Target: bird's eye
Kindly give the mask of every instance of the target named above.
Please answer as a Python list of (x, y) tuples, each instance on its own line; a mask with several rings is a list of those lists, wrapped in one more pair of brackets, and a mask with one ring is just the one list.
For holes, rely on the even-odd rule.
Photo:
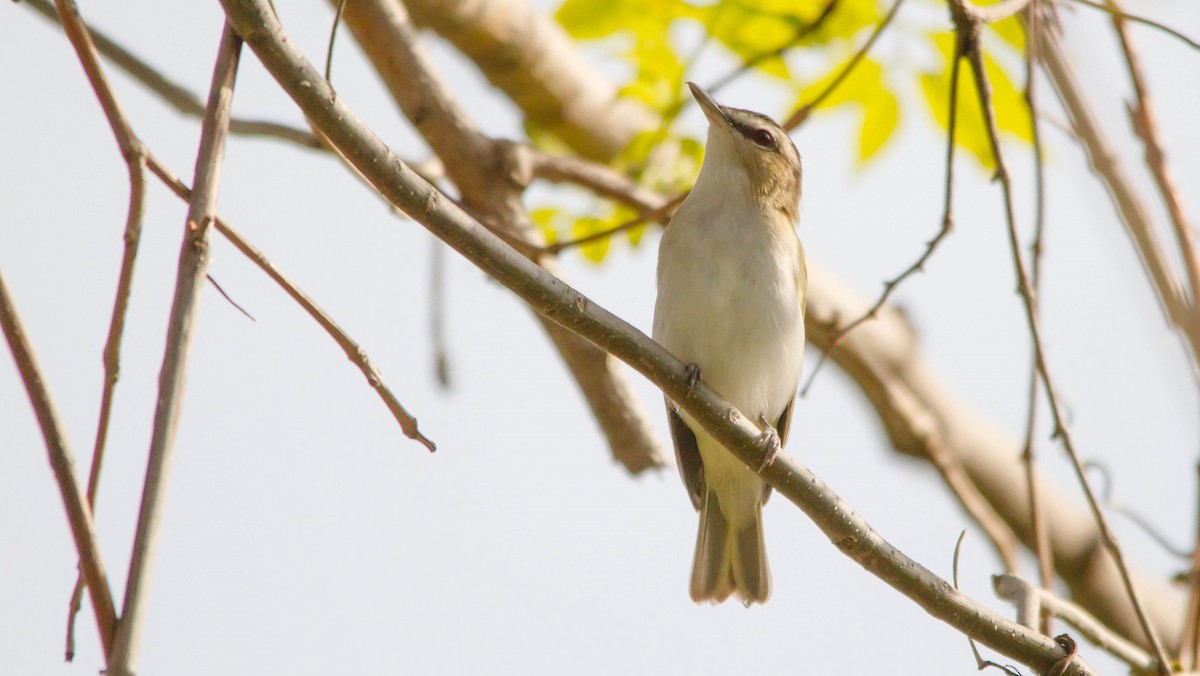
[(772, 148), (775, 144), (774, 138), (770, 132), (764, 128), (760, 128), (755, 131), (752, 136), (752, 140), (759, 146), (765, 148)]

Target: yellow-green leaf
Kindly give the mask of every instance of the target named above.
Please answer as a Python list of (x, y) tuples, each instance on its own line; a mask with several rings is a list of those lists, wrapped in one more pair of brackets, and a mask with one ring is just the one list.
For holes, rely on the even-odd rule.
[(531, 210), (529, 214), (531, 221), (542, 235), (547, 244), (552, 244), (558, 240), (558, 233), (555, 223), (561, 213), (559, 209), (551, 207), (544, 207)]
[(880, 87), (876, 94), (865, 107), (862, 125), (860, 131), (858, 160), (860, 165), (865, 163), (881, 149), (898, 126), (899, 118), (899, 107), (896, 97), (887, 89)]
[[(897, 99), (888, 87), (881, 64), (869, 58), (863, 58), (829, 94), (816, 110), (821, 113), (849, 103), (861, 108), (862, 116), (858, 144), (858, 160), (861, 165), (873, 156), (884, 146), (898, 126), (899, 118), (899, 107)], [(808, 102), (825, 92), (837, 79), (849, 61), (838, 65), (816, 83), (805, 88), (800, 102)]]
[[(572, 227), (572, 237), (578, 239), (589, 236), (606, 229), (605, 220), (589, 217), (577, 219)], [(579, 246), (580, 250), (585, 258), (595, 263), (600, 263), (608, 253), (611, 237), (604, 237)]]
[(602, 38), (626, 28), (630, 14), (636, 10), (636, 3), (627, 2), (622, 0), (566, 0), (555, 15), (558, 21), (571, 37), (584, 40)]
[[(994, 164), (972, 72), (969, 61), (964, 59), (960, 67), (955, 138), (956, 144), (968, 150), (988, 170), (994, 169)], [(991, 85), (993, 106), (999, 129), (1024, 141), (1029, 141), (1031, 137), (1028, 109), (1023, 98), (999, 63), (984, 54), (984, 71)], [(955, 39), (953, 33), (939, 33), (930, 36), (943, 58), (942, 69), (937, 72), (923, 74), (920, 78), (921, 88), (936, 120), (943, 129), (948, 128), (949, 112), (949, 94), (951, 67)]]

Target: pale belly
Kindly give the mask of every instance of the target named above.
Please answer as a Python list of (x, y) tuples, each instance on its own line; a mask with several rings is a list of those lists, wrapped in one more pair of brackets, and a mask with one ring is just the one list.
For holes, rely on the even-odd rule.
[[(716, 390), (757, 426), (761, 415), (773, 426), (796, 392), (800, 376), (804, 343), (803, 303), (797, 283), (799, 251), (774, 254), (771, 247), (763, 246), (761, 256), (743, 251), (732, 259), (700, 255), (700, 251), (688, 251), (683, 247), (670, 246), (670, 256), (660, 256), (658, 296), (655, 311), (654, 338), (683, 362), (699, 366), (702, 380)], [(737, 527), (756, 518), (764, 489), (762, 480), (712, 438), (686, 412), (681, 415), (695, 434), (708, 485), (715, 488), (725, 516)]]
[(795, 393), (800, 375), (804, 342), (804, 328), (800, 294), (796, 281), (795, 258), (786, 256), (740, 256), (741, 262), (685, 254), (660, 260), (660, 281), (655, 311), (654, 338), (681, 360), (699, 366), (703, 380), (754, 421), (761, 415), (774, 422)]

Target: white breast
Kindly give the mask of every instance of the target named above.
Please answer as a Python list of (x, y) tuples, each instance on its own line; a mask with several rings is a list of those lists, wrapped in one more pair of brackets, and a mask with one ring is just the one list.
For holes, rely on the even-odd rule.
[(765, 223), (762, 215), (738, 189), (722, 191), (702, 190), (699, 184), (677, 213), (661, 241), (658, 268), (658, 292), (652, 336), (682, 361), (699, 365), (703, 379), (753, 420), (761, 415), (774, 422), (793, 395), (800, 377), (804, 339), (802, 300), (798, 282), (803, 262), (799, 241), (790, 225)]

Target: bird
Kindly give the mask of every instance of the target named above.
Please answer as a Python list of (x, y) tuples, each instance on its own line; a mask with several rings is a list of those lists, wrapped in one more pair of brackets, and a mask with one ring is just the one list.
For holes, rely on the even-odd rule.
[[(652, 338), (688, 366), (690, 386), (702, 380), (762, 428), (759, 440), (772, 452), (786, 442), (802, 368), (807, 274), (804, 250), (796, 230), (799, 221), (802, 171), (800, 156), (788, 133), (767, 115), (721, 105), (699, 85), (687, 83), (708, 123), (705, 153), (695, 185), (670, 219), (659, 244)], [(734, 595), (746, 606), (767, 601), (772, 584), (764, 545), (762, 511), (771, 487), (666, 396), (667, 417), (681, 477), (700, 519), (690, 582), (690, 595), (695, 603), (721, 603)]]

